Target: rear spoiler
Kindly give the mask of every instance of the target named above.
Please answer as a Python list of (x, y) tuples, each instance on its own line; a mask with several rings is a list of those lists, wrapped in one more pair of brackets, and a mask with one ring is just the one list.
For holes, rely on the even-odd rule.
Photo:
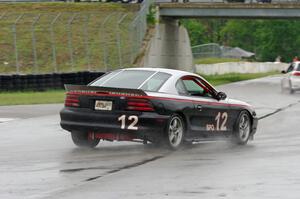
[(143, 90), (137, 89), (118, 88), (100, 87), (95, 86), (77, 85), (65, 84), (65, 90), (68, 92), (88, 93), (104, 93), (113, 95), (132, 96), (147, 96), (147, 95)]

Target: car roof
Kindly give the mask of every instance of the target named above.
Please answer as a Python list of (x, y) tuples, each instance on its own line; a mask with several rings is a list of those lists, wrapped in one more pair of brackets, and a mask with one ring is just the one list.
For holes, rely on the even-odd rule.
[(162, 72), (167, 73), (173, 76), (179, 76), (192, 75), (196, 75), (196, 74), (184, 71), (174, 69), (160, 68), (152, 68), (143, 67), (139, 68), (125, 68), (121, 70), (144, 70), (158, 72)]
[(157, 72), (162, 72), (170, 74), (171, 76), (161, 87), (158, 91), (159, 92), (160, 92), (179, 95), (178, 94), (176, 87), (176, 84), (177, 80), (184, 76), (190, 75), (202, 78), (202, 77), (194, 73), (178, 70), (173, 69), (161, 68), (150, 68), (143, 67), (139, 68), (128, 68), (120, 69), (125, 71), (132, 70), (141, 70)]

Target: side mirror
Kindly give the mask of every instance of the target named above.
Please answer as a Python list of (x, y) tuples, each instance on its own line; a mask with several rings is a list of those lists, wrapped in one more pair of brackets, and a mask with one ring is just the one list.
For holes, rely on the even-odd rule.
[(284, 70), (281, 71), (282, 74), (286, 74), (287, 72)]
[(223, 92), (218, 92), (216, 96), (217, 100), (225, 100), (227, 97), (227, 95)]

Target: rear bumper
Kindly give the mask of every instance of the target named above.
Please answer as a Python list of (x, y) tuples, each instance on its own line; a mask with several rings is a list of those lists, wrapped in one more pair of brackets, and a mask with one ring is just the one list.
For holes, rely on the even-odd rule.
[[(90, 109), (80, 108), (72, 108), (66, 107), (61, 110), (60, 114), (61, 120), (60, 124), (62, 128), (66, 130), (71, 132), (73, 131), (90, 132), (108, 134), (106, 133), (121, 134), (129, 134), (134, 136), (137, 138), (147, 138), (151, 139), (158, 136), (162, 134), (166, 126), (170, 116), (165, 115), (161, 115), (154, 112), (128, 112), (120, 111), (116, 112), (106, 111), (95, 111)], [(129, 116), (133, 116), (137, 116), (138, 120), (135, 126), (138, 130), (132, 130), (128, 129), (129, 125), (133, 123), (133, 120), (129, 120)], [(122, 128), (122, 122), (118, 118), (123, 115), (125, 115), (125, 126), (126, 127)]]

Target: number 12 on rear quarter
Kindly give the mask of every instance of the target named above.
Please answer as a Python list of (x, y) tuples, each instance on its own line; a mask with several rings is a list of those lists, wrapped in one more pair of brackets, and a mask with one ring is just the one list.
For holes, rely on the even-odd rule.
[[(127, 121), (128, 120), (130, 124), (127, 127), (127, 129), (132, 130), (138, 130), (138, 127), (136, 126), (138, 122), (139, 119), (138, 116), (134, 115), (130, 115), (132, 116), (128, 116), (128, 117)], [(121, 115), (118, 119), (118, 121), (122, 122), (121, 123), (121, 127), (119, 128), (124, 129), (126, 128), (126, 115)]]

